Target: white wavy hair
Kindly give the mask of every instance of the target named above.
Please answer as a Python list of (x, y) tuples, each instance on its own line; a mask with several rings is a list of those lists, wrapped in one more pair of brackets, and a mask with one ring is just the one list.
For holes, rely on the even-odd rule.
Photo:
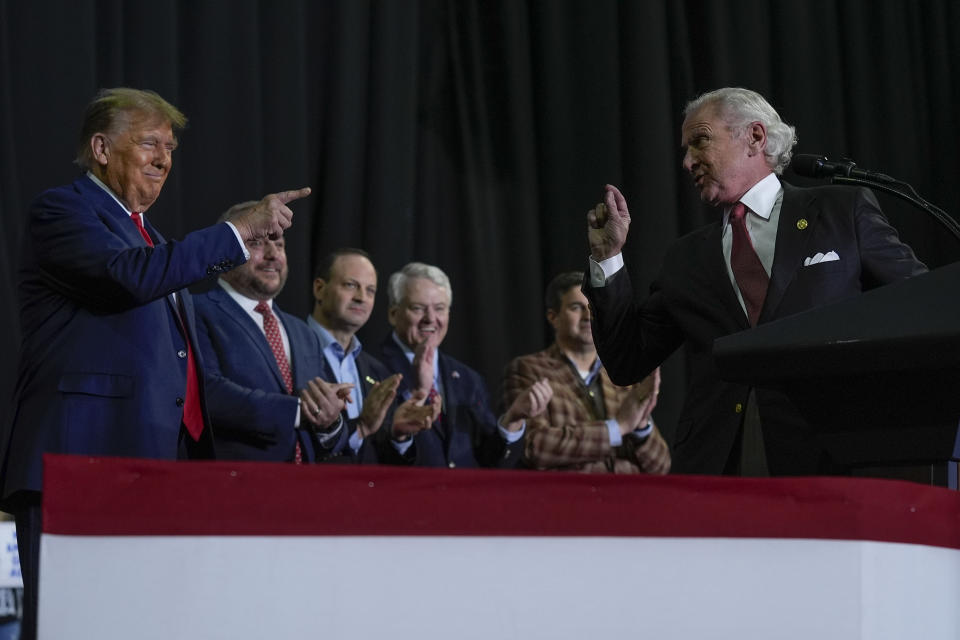
[(784, 122), (774, 108), (758, 93), (748, 89), (736, 87), (728, 87), (702, 94), (687, 104), (684, 111), (685, 118), (707, 105), (715, 106), (720, 116), (736, 136), (742, 135), (750, 123), (760, 121), (766, 129), (767, 139), (765, 158), (768, 165), (776, 174), (781, 174), (790, 161), (797, 139), (795, 127)]
[(452, 289), (449, 278), (439, 267), (419, 262), (410, 262), (399, 271), (392, 274), (389, 279), (387, 289), (388, 303), (391, 307), (399, 305), (405, 296), (408, 281), (417, 278), (425, 278), (445, 290), (448, 296), (448, 302), (452, 307)]

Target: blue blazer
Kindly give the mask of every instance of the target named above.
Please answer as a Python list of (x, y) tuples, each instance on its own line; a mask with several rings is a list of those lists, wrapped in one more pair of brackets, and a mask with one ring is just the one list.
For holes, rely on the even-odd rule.
[[(443, 387), (443, 416), (432, 427), (414, 436), (414, 443), (405, 456), (400, 456), (390, 441), (389, 433), (383, 429), (378, 434), (378, 452), (382, 463), (411, 464), (420, 466), (516, 468), (520, 462), (524, 444), (524, 437), (509, 445), (500, 434), (496, 419), (491, 410), (486, 386), (479, 373), (450, 356), (438, 350), (440, 380)], [(390, 333), (381, 345), (381, 359), (390, 371), (404, 374), (397, 396), (408, 397), (412, 391), (410, 384), (415, 378), (412, 368), (401, 348), (397, 344)]]
[[(307, 461), (314, 461), (343, 448), (346, 443), (346, 429), (342, 429), (340, 437), (327, 448), (320, 448), (319, 440), (311, 438), (308, 430), (293, 428), (299, 408), (297, 396), (288, 394), (274, 356), (263, 332), (249, 315), (220, 287), (195, 297), (198, 320), (200, 346), (204, 358), (208, 409), (210, 413), (218, 459), (266, 461), (291, 461), (295, 442), (299, 440)], [(275, 314), (287, 333), (291, 352), (291, 369), (295, 394), (322, 373), (322, 356), (319, 340), (303, 321), (273, 306)]]
[(147, 229), (156, 247), (149, 248), (123, 208), (90, 179), (84, 176), (73, 183), (47, 191), (32, 203), (23, 243), (19, 283), (22, 341), (11, 419), (0, 439), (3, 499), (20, 490), (41, 490), (41, 458), (45, 452), (176, 459), (186, 384), (186, 339), (191, 343), (198, 367), (203, 367), (195, 331), (192, 298), (184, 287), (244, 262), (243, 250), (229, 226), (223, 223), (187, 234), (182, 241), (166, 241), (148, 222)]

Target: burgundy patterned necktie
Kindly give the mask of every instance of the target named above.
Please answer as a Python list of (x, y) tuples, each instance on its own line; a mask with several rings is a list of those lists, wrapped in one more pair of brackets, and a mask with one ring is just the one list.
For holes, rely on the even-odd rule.
[(435, 422), (438, 424), (442, 424), (442, 413), (443, 409), (442, 404), (442, 399), (438, 390), (435, 384), (431, 388), (428, 394), (425, 404), (433, 405), (439, 402), (441, 403), (441, 412), (438, 416)]
[(745, 221), (746, 209), (742, 202), (737, 202), (731, 211), (730, 220), (732, 231), (731, 268), (743, 298), (751, 326), (756, 326), (763, 306), (769, 283), (769, 278), (754, 248), (747, 230)]
[[(194, 357), (188, 336), (186, 334), (186, 323), (181, 316), (181, 323), (184, 328), (187, 358), (187, 370), (186, 391), (184, 400), (182, 421), (193, 440), (198, 442), (204, 426), (201, 407), (199, 385)], [(143, 225), (141, 212), (137, 211), (132, 213), (130, 217), (135, 224), (144, 240), (149, 247), (154, 247), (154, 243)]]
[[(277, 319), (273, 313), (269, 304), (265, 301), (259, 301), (254, 310), (263, 316), (263, 327), (267, 341), (272, 351), (288, 394), (293, 394), (293, 381), (289, 361), (285, 353)], [(299, 442), (296, 442), (294, 460), (296, 464), (302, 464), (302, 453)]]

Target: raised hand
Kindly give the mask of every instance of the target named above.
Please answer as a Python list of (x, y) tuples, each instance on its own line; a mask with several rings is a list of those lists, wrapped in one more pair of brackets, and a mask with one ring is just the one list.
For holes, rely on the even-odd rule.
[(231, 218), (230, 222), (234, 224), (244, 241), (266, 237), (276, 238), (282, 235), (283, 231), (291, 226), (293, 214), (287, 204), (295, 200), (309, 196), (312, 191), (309, 187), (281, 192), (267, 195), (255, 205), (245, 209)]
[(390, 406), (395, 398), (402, 376), (398, 373), (378, 382), (372, 387), (363, 404), (363, 408), (357, 422), (357, 432), (362, 439), (377, 432), (380, 428)]
[(523, 420), (534, 418), (545, 411), (553, 395), (553, 390), (549, 382), (545, 377), (533, 383), (526, 391), (517, 396), (507, 411), (502, 421), (505, 428), (510, 431), (517, 431), (523, 426)]
[(350, 401), (350, 394), (354, 386), (352, 383), (329, 383), (318, 377), (312, 380), (300, 391), (301, 405), (301, 419), (300, 423), (302, 427), (310, 427), (316, 430), (323, 430), (336, 422), (346, 402)]
[(645, 427), (649, 423), (653, 410), (656, 406), (660, 387), (660, 371), (659, 366), (653, 373), (653, 388), (647, 395), (642, 395), (642, 385), (637, 385), (626, 397), (617, 412), (616, 419), (620, 427), (621, 434), (625, 435), (637, 429)]
[(436, 334), (429, 334), (425, 340), (416, 346), (412, 363), (413, 372), (417, 376), (415, 389), (429, 393), (433, 386), (434, 374), (434, 363), (436, 356), (439, 339)]
[(592, 257), (598, 262), (614, 256), (621, 252), (626, 239), (630, 223), (630, 216), (625, 198), (614, 185), (605, 185), (604, 202), (598, 204), (587, 213), (588, 231), (588, 239)]

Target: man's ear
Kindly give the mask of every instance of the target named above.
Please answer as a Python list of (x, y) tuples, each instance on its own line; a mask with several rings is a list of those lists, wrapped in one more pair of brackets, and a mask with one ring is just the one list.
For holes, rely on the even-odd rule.
[(549, 324), (556, 330), (557, 312), (553, 309), (548, 309), (546, 312), (546, 319)]
[(90, 144), (93, 157), (96, 163), (102, 166), (107, 166), (110, 153), (110, 145), (108, 137), (102, 133), (95, 133), (90, 140)]
[(388, 321), (391, 326), (395, 328), (397, 324), (396, 321), (397, 315), (399, 312), (399, 306), (390, 306), (388, 310)]
[(751, 155), (756, 155), (756, 153), (765, 151), (766, 142), (766, 129), (762, 122), (757, 121), (752, 123), (748, 126), (747, 133), (748, 143), (751, 150)]
[(315, 278), (313, 285), (313, 293), (316, 303), (320, 303), (322, 299), (322, 293), (325, 287), (325, 281), (321, 278)]

